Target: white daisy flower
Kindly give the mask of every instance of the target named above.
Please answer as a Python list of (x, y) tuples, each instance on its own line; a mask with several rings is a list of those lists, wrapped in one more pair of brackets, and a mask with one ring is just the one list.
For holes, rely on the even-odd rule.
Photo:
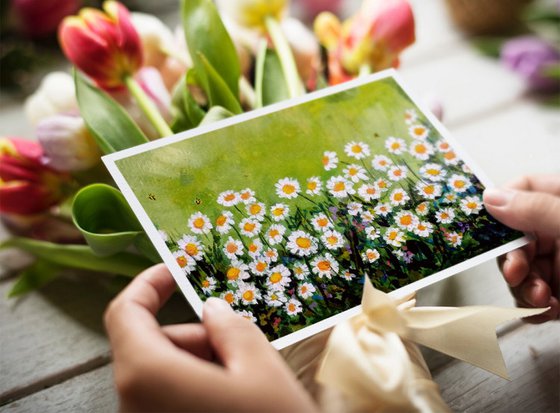
[(298, 295), (304, 299), (306, 299), (311, 298), (316, 291), (316, 289), (313, 284), (312, 284), (308, 282), (303, 282), (305, 283), (300, 284), (297, 289)]
[(409, 132), (410, 136), (414, 139), (419, 139), (423, 140), (427, 139), (429, 134), (429, 131), (425, 126), (418, 124), (409, 127)]
[(215, 290), (216, 286), (216, 282), (215, 278), (211, 277), (206, 277), (205, 279), (201, 281), (201, 283), (202, 291), (207, 295), (209, 295)]
[(194, 236), (188, 235), (184, 235), (177, 243), (180, 249), (186, 252), (190, 256), (196, 260), (202, 259), (203, 253), (203, 246), (199, 240)]
[(366, 224), (370, 223), (374, 221), (375, 217), (372, 211), (368, 210), (364, 210), (360, 215), (362, 221)]
[(331, 254), (327, 253), (323, 256), (318, 256), (314, 258), (311, 262), (312, 272), (321, 278), (325, 277), (329, 279), (338, 272), (339, 266)]
[(285, 307), (286, 313), (290, 316), (294, 316), (302, 312), (303, 311), (302, 309), (301, 302), (296, 299), (292, 298), (286, 303)]
[(455, 174), (451, 176), (447, 182), (448, 186), (457, 193), (462, 193), (468, 190), (472, 185), (469, 179), (466, 177), (462, 175)]
[(437, 222), (444, 224), (447, 224), (452, 223), (455, 217), (455, 214), (452, 208), (444, 208), (438, 211), (437, 211), (435, 215)]
[(268, 290), (266, 294), (264, 299), (266, 304), (271, 307), (280, 307), (284, 305), (287, 301), (287, 299), (284, 293), (284, 292), (277, 290)]
[(275, 185), (276, 189), (276, 193), (280, 198), (291, 199), (296, 198), (300, 191), (300, 187), (299, 182), (295, 179), (290, 178), (286, 177), (287, 178), (280, 179)]
[(390, 245), (397, 247), (400, 247), (405, 241), (404, 233), (399, 230), (400, 229), (394, 228), (388, 228), (385, 232), (383, 237), (386, 242)]
[(319, 195), (322, 189), (322, 183), (319, 177), (312, 177), (308, 179), (307, 180), (307, 185), (306, 192), (307, 194), (312, 196), (317, 195)]
[(229, 211), (222, 211), (220, 215), (216, 218), (215, 225), (216, 230), (221, 234), (227, 234), (231, 229), (234, 224), (233, 214)]
[(428, 163), (420, 168), (420, 173), (422, 177), (431, 181), (436, 182), (442, 181), (447, 173), (446, 169), (443, 169), (441, 165), (433, 163)]
[(351, 202), (347, 204), (347, 208), (348, 212), (351, 216), (357, 216), (361, 213), (363, 209), (363, 205), (361, 203), (355, 202)]
[(288, 268), (281, 264), (270, 269), (266, 277), (266, 284), (267, 288), (275, 290), (282, 290), (291, 282), (290, 272)]
[(445, 237), (448, 243), (452, 245), (454, 247), (460, 246), (462, 244), (462, 240), (463, 236), (462, 235), (457, 233), (458, 232), (450, 232), (445, 234)]
[(295, 277), (299, 280), (303, 280), (309, 274), (309, 270), (306, 264), (302, 262), (298, 262), (292, 265), (292, 271)]
[(378, 178), (374, 183), (375, 186), (382, 192), (384, 192), (388, 190), (392, 185), (392, 183), (391, 182), (387, 180), (382, 178)]
[(184, 251), (180, 250), (173, 253), (174, 258), (181, 269), (187, 274), (192, 273), (196, 267), (196, 263), (195, 259), (184, 252)]
[(416, 190), (418, 194), (425, 198), (433, 200), (439, 197), (442, 193), (442, 186), (438, 184), (434, 183), (427, 183), (420, 181), (416, 185)]
[(460, 201), (460, 207), (461, 209), (466, 215), (477, 214), (483, 209), (483, 204), (480, 197), (474, 196), (468, 196)]
[(451, 146), (446, 140), (442, 139), (437, 142), (436, 143), (436, 147), (437, 151), (442, 153), (446, 153), (452, 150)]
[(281, 203), (277, 203), (270, 208), (270, 214), (273, 220), (277, 222), (284, 220), (288, 215), (290, 210), (288, 206), (288, 205)]
[(389, 152), (396, 155), (400, 155), (404, 153), (406, 150), (406, 143), (403, 139), (394, 137), (390, 137), (385, 141), (385, 146)]
[(267, 240), (270, 245), (275, 245), (281, 243), (283, 240), (283, 236), (286, 231), (286, 229), (283, 225), (279, 224), (274, 224), (269, 227), (269, 228), (266, 233)]
[(263, 255), (269, 262), (270, 263), (276, 262), (278, 260), (279, 256), (277, 250), (273, 248), (268, 248), (270, 249), (265, 250), (263, 254)]
[(363, 260), (369, 263), (373, 263), (378, 260), (380, 256), (379, 252), (375, 249), (367, 249), (366, 251), (361, 254)]
[(410, 145), (409, 149), (409, 153), (414, 157), (419, 160), (428, 160), (429, 158), (434, 152), (433, 146), (427, 142), (416, 140), (418, 141), (413, 141)]
[(237, 284), (243, 280), (248, 279), (250, 276), (249, 272), (249, 267), (245, 264), (234, 259), (231, 263), (226, 273), (227, 282), (230, 284)]
[(369, 202), (375, 199), (379, 199), (381, 196), (382, 192), (376, 185), (372, 184), (363, 184), (358, 190), (358, 195), (365, 201)]
[(380, 203), (374, 208), (374, 212), (378, 215), (385, 217), (392, 212), (392, 208), (390, 204), (386, 203)]
[(416, 226), (419, 220), (414, 214), (409, 211), (400, 211), (395, 217), (395, 222), (400, 228), (405, 230), (412, 231)]
[(391, 205), (396, 206), (400, 206), (406, 204), (406, 203), (410, 198), (408, 194), (402, 189), (400, 188), (396, 188), (398, 189), (393, 190), (390, 195), (390, 201)]
[(417, 121), (418, 117), (417, 112), (413, 109), (409, 109), (405, 111), (404, 115), (405, 123), (408, 125), (414, 124)]
[(350, 164), (352, 165), (347, 166), (343, 171), (345, 178), (352, 181), (352, 182), (356, 183), (362, 180), (367, 180), (368, 178), (366, 171), (362, 166), (354, 164)]
[(244, 218), (239, 224), (239, 229), (242, 235), (249, 237), (254, 237), (258, 235), (262, 227), (261, 223), (253, 219), (249, 218)]
[(236, 257), (243, 255), (243, 250), (244, 248), (242, 242), (230, 236), (225, 243), (223, 249), (223, 251), (227, 257), (231, 260), (236, 259)]
[(248, 253), (252, 258), (254, 258), (260, 255), (263, 249), (263, 245), (260, 239), (256, 238), (252, 240), (251, 240), (247, 247)]
[(258, 303), (256, 302), (262, 298), (259, 289), (252, 283), (247, 283), (243, 282), (239, 284), (239, 292), (238, 290), (239, 297), (244, 305), (253, 305)]
[(415, 209), (415, 211), (418, 215), (423, 216), (427, 215), (429, 212), (429, 206), (428, 202), (421, 202)]
[(266, 212), (266, 208), (264, 203), (258, 202), (253, 202), (246, 205), (246, 210), (248, 215), (253, 219), (260, 221), (264, 220), (264, 217)]
[(328, 171), (336, 168), (338, 165), (339, 160), (337, 155), (336, 152), (329, 151), (325, 151), (322, 158), (322, 163), (325, 170)]
[(406, 167), (402, 166), (395, 165), (390, 168), (387, 174), (388, 174), (388, 178), (393, 181), (399, 181), (407, 177), (408, 171)]
[(239, 194), (240, 201), (247, 205), (256, 201), (255, 194), (255, 192), (249, 188), (247, 188), (240, 191)]
[(229, 190), (228, 190), (219, 194), (218, 198), (217, 199), (218, 204), (219, 204), (226, 207), (230, 207), (235, 205), (239, 203), (240, 199), (239, 194), (233, 191)]
[(433, 226), (430, 222), (424, 221), (419, 221), (414, 229), (414, 233), (417, 235), (421, 237), (428, 237), (433, 231)]
[(212, 225), (208, 217), (200, 212), (195, 212), (197, 213), (192, 214), (188, 220), (188, 225), (192, 232), (196, 234), (207, 234), (212, 229)]
[(443, 202), (447, 204), (453, 204), (457, 200), (457, 196), (456, 194), (452, 192), (449, 192), (444, 195), (444, 200)]
[(254, 323), (258, 322), (256, 318), (251, 311), (245, 310), (235, 310), (236, 313), (242, 317)]
[(270, 264), (268, 260), (264, 257), (257, 257), (254, 261), (249, 264), (249, 269), (250, 267), (251, 272), (258, 276), (264, 275), (270, 268)]
[(332, 223), (324, 213), (320, 213), (316, 215), (311, 219), (311, 223), (313, 227), (316, 231), (324, 231), (330, 228), (334, 228)]
[(370, 226), (369, 226), (365, 228), (365, 232), (368, 239), (372, 240), (376, 240), (380, 235), (379, 231), (376, 227)]
[(376, 170), (381, 171), (386, 171), (389, 167), (393, 165), (393, 163), (391, 159), (384, 155), (375, 155), (371, 163), (372, 167)]
[(231, 307), (231, 305), (235, 305), (238, 303), (239, 299), (236, 293), (230, 290), (221, 293), (219, 298), (227, 302)]
[(350, 281), (355, 278), (355, 274), (348, 270), (344, 270), (342, 274), (342, 277), (348, 281)]
[(370, 149), (368, 145), (362, 142), (357, 142), (353, 141), (345, 145), (344, 151), (348, 156), (358, 160), (366, 158), (370, 155)]
[(341, 248), (344, 244), (344, 239), (343, 235), (339, 232), (334, 230), (327, 230), (322, 234), (321, 239), (326, 248), (330, 250), (336, 250)]
[(443, 154), (444, 161), (446, 164), (447, 165), (457, 165), (460, 161), (456, 154), (453, 150), (448, 151)]
[(317, 242), (315, 238), (303, 231), (298, 230), (291, 233), (288, 239), (287, 247), (291, 253), (298, 256), (303, 257), (309, 256), (313, 254), (317, 251)]
[(327, 188), (330, 194), (336, 198), (339, 199), (347, 198), (350, 195), (355, 193), (352, 183), (341, 176), (332, 176), (327, 182)]

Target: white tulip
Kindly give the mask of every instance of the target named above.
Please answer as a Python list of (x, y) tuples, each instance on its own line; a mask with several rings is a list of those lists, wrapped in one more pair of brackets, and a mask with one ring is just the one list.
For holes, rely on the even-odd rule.
[(286, 12), (289, 5), (289, 0), (216, 0), (216, 3), (221, 13), (229, 17), (242, 26), (254, 28), (264, 28), (266, 17), (272, 17), (279, 21), (281, 20)]
[(37, 91), (28, 97), (24, 105), (24, 111), (31, 124), (36, 125), (43, 119), (62, 113), (74, 112), (78, 110), (78, 106), (75, 94), (75, 88), (72, 76), (64, 72), (54, 72), (47, 75), (42, 81)]
[(96, 165), (100, 160), (101, 153), (95, 141), (90, 134), (85, 125), (84, 121), (81, 117), (64, 114), (59, 114), (41, 120), (37, 126), (36, 132), (37, 138), (43, 149), (46, 164), (55, 170), (69, 172), (73, 172), (86, 170)]

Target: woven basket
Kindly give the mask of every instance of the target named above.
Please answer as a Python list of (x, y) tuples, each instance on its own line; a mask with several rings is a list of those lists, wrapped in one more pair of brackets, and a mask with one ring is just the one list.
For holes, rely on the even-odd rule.
[(453, 20), (458, 27), (465, 32), (471, 34), (497, 34), (511, 31), (519, 25), (519, 18), (520, 14), (524, 8), (532, 0), (446, 0), (447, 6)]

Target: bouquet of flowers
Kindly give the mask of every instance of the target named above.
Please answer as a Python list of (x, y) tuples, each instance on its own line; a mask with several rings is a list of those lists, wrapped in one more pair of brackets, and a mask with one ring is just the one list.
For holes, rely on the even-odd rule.
[(160, 259), (122, 195), (115, 187), (100, 162), (101, 155), (124, 149), (261, 107), (366, 74), (398, 65), (399, 54), (415, 41), (413, 13), (407, 0), (364, 0), (358, 11), (344, 22), (331, 12), (322, 12), (315, 18), (313, 31), (288, 14), (288, 0), (197, 0), (183, 0), (181, 4), (182, 25), (173, 32), (153, 15), (131, 12), (118, 1), (105, 1), (102, 10), (83, 8), (78, 15), (64, 18), (58, 29), (59, 41), (64, 54), (75, 67), (72, 74), (58, 72), (47, 75), (38, 90), (26, 101), (25, 110), (36, 131), (36, 141), (7, 136), (0, 139), (0, 212), (3, 222), (16, 236), (1, 244), (0, 248), (17, 248), (27, 251), (37, 259), (22, 272), (9, 295), (21, 295), (62, 275), (67, 268), (86, 270), (131, 277)]

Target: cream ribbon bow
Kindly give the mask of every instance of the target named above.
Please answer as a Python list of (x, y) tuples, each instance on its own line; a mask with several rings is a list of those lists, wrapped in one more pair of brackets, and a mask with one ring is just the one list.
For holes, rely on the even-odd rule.
[[(485, 306), (457, 307), (414, 307), (414, 300), (399, 306), (386, 294), (374, 288), (370, 281), (366, 278), (362, 300), (362, 313), (336, 326), (333, 330), (328, 341), (323, 360), (316, 376), (320, 383), (337, 388), (343, 393), (358, 399), (366, 400), (372, 397), (371, 390), (379, 387), (384, 392), (398, 391), (399, 383), (390, 383), (390, 377), (406, 377), (409, 362), (401, 362), (408, 359), (401, 339), (409, 340), (470, 363), (507, 379), (507, 370), (499, 347), (495, 330), (498, 325), (509, 320), (543, 313), (546, 309), (534, 309), (504, 308)], [(395, 369), (403, 369), (399, 374), (395, 374)], [(383, 377), (383, 371), (392, 373)]]

